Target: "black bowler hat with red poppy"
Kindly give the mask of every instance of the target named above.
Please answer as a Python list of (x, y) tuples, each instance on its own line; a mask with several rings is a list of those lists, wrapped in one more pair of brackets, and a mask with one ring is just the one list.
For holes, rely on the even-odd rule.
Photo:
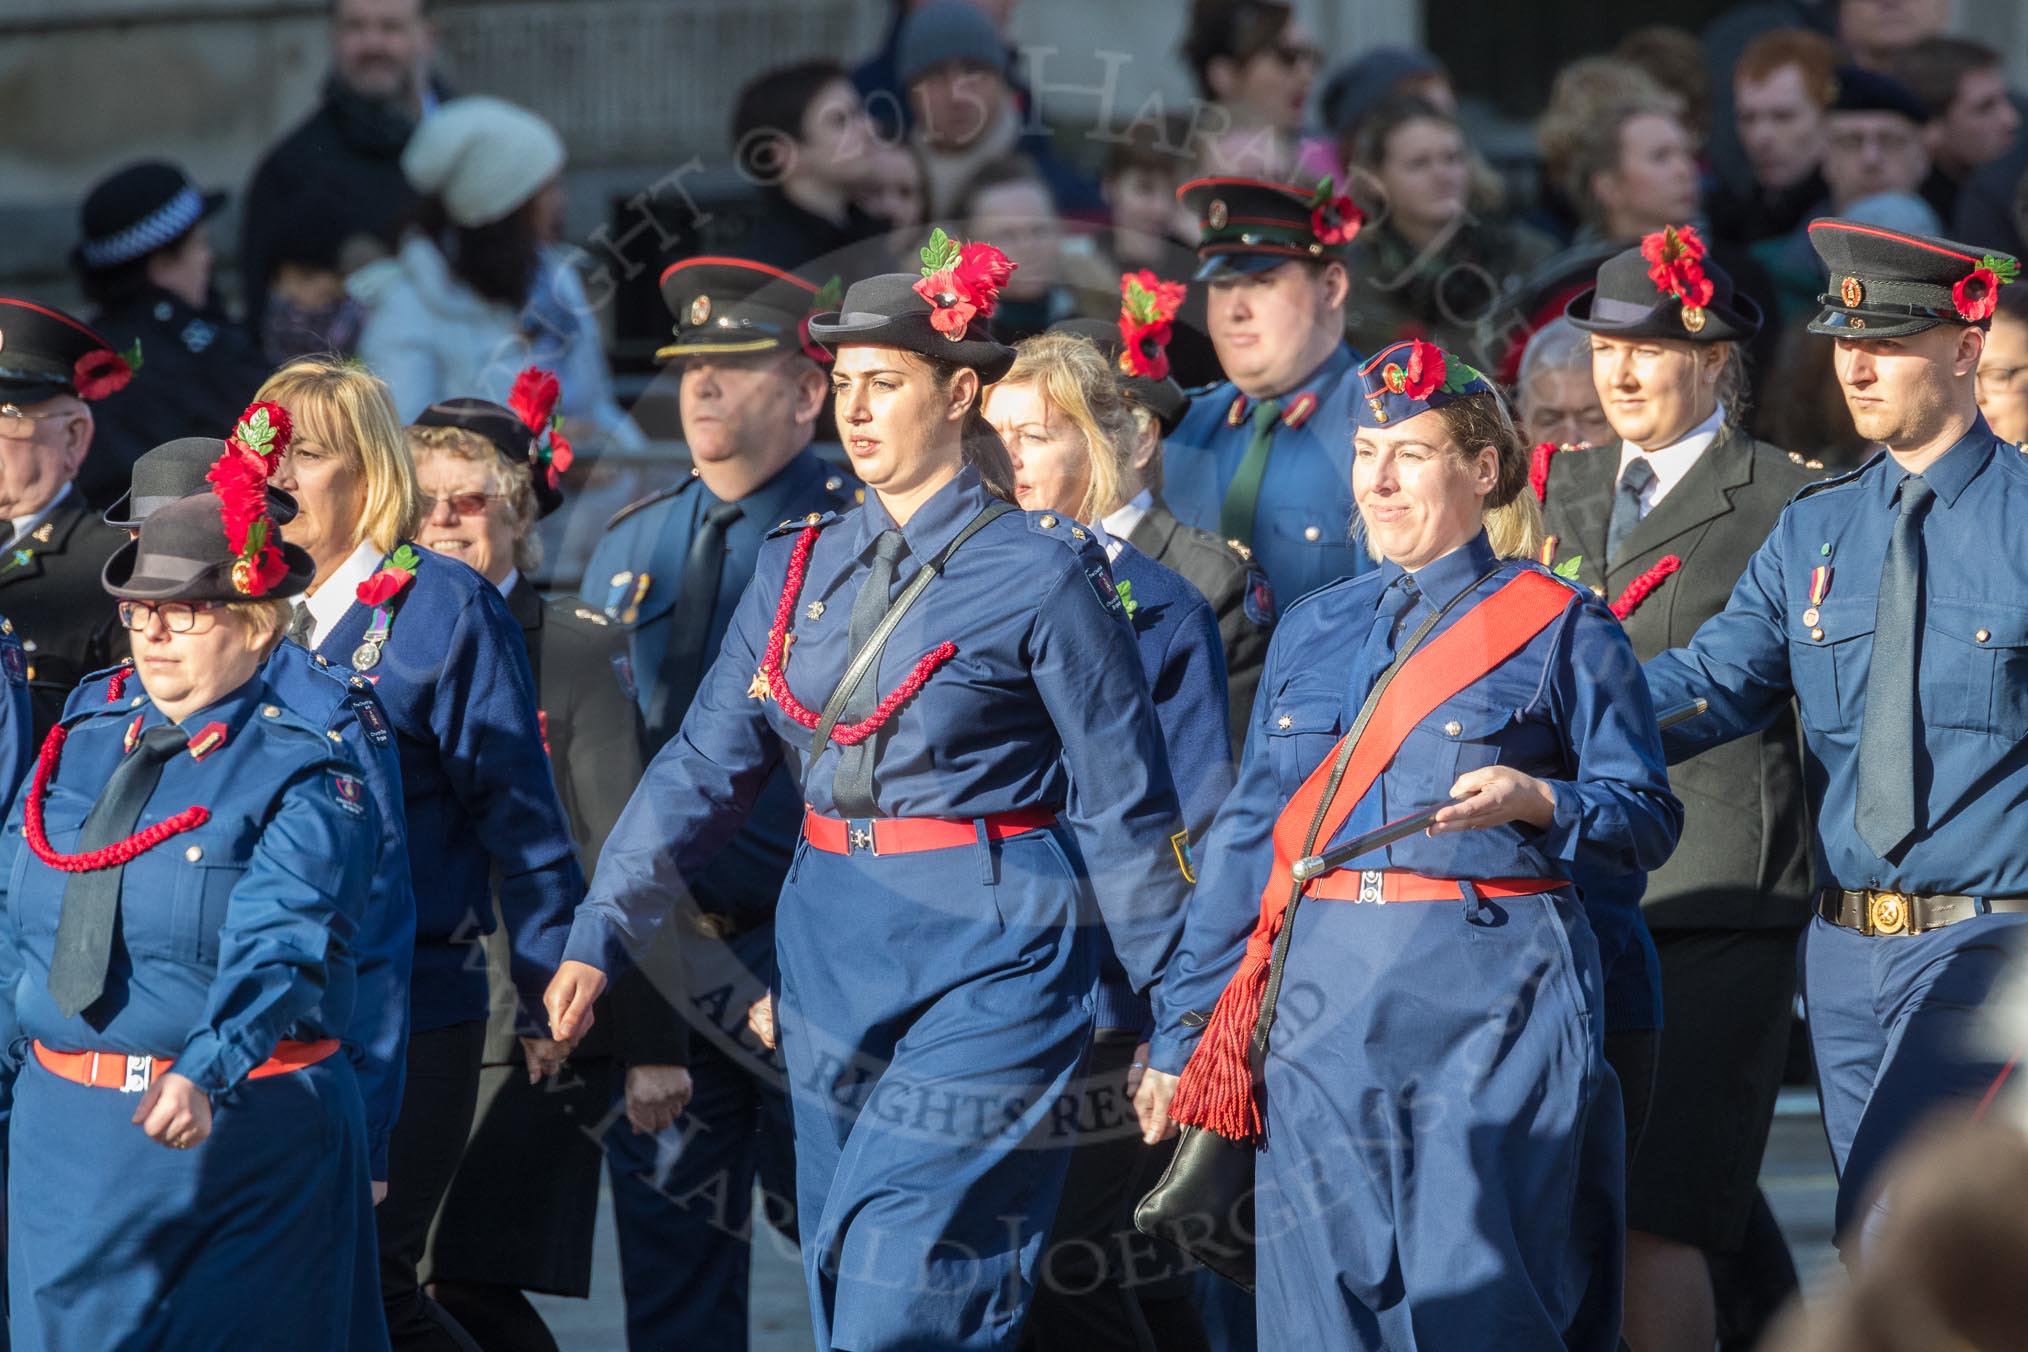
[(1661, 339), (1707, 343), (1749, 340), (1760, 331), (1764, 317), (1752, 298), (1736, 292), (1730, 274), (1707, 258), (1705, 247), (1694, 226), (1668, 226), (1643, 238), (1638, 245), (1606, 259), (1597, 270), (1595, 285), (1571, 299), (1564, 314), (1578, 329), (1611, 337)]
[(1897, 338), (1920, 332), (1939, 324), (1984, 325), (1996, 309), (1999, 289), (2016, 278), (2020, 266), (2014, 257), (1943, 239), (1905, 233), (1850, 220), (1823, 218), (1809, 224), (1809, 240), (1828, 270), (1827, 291), (1817, 298), (1824, 311), (1807, 325), (1812, 334), (1851, 338)]
[(1051, 331), (1068, 333), (1091, 341), (1115, 368), (1120, 386), (1132, 400), (1148, 410), (1157, 420), (1165, 436), (1173, 432), (1187, 410), (1188, 396), (1171, 374), (1167, 353), (1174, 318), (1184, 299), (1184, 284), (1164, 281), (1145, 269), (1121, 276), (1122, 306), (1116, 322), (1085, 318), (1066, 319), (1051, 326)]
[(0, 297), (0, 401), (24, 406), (67, 394), (94, 401), (125, 387), (140, 364), (139, 343), (123, 354), (92, 328), (58, 309), (23, 299)]
[(923, 266), (919, 277), (903, 273), (883, 274), (853, 282), (836, 310), (812, 316), (807, 326), (811, 339), (834, 352), (843, 346), (860, 345), (896, 348), (975, 369), (985, 385), (1000, 380), (1012, 366), (1016, 352), (993, 337), (986, 322), (995, 311), (1000, 291), (1016, 267), (1001, 251), (986, 242), (957, 242), (938, 227), (921, 253)]
[(1177, 191), (1177, 199), (1199, 221), (1198, 254), (1202, 264), (1193, 280), (1206, 281), (1228, 276), (1263, 272), (1291, 261), (1344, 261), (1345, 251), (1365, 221), (1363, 215), (1347, 196), (1337, 193), (1328, 175), (1312, 188), (1243, 177), (1205, 177), (1183, 184)]

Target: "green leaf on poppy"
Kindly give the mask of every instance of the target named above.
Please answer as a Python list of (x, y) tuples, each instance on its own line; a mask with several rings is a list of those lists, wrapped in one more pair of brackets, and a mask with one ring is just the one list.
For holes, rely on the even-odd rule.
[(389, 565), (413, 574), (419, 566), (419, 556), (412, 546), (403, 543), (390, 557)]
[(137, 337), (127, 349), (117, 354), (128, 367), (130, 371), (137, 372), (142, 368), (143, 361), (141, 340)]
[(1458, 393), (1474, 381), (1483, 379), (1482, 373), (1456, 356), (1447, 354), (1446, 371), (1446, 378), (1441, 388), (1447, 393)]
[(810, 303), (810, 313), (823, 313), (837, 309), (842, 302), (843, 286), (839, 275), (833, 274), (825, 284), (816, 292)]
[(241, 420), (236, 430), (237, 439), (260, 456), (267, 457), (276, 433), (266, 409), (262, 407), (256, 409), (252, 417)]
[(1993, 272), (2002, 284), (2012, 283), (2018, 276), (2019, 266), (2018, 261), (2008, 256), (1988, 254), (1981, 259), (1981, 266)]
[(1131, 583), (1127, 580), (1117, 580), (1115, 584), (1115, 589), (1122, 603), (1125, 614), (1130, 617), (1134, 614), (1138, 607), (1131, 594)]
[(246, 533), (244, 545), (240, 552), (242, 556), (248, 559), (257, 559), (266, 543), (269, 523), (264, 517), (253, 522)]
[(1570, 558), (1553, 566), (1552, 571), (1555, 576), (1570, 581), (1577, 581), (1583, 560), (1583, 555), (1575, 555)]
[(959, 259), (960, 249), (956, 241), (952, 240), (940, 226), (933, 230), (927, 245), (921, 250), (920, 255), (923, 264), (922, 275), (928, 277), (955, 266)]

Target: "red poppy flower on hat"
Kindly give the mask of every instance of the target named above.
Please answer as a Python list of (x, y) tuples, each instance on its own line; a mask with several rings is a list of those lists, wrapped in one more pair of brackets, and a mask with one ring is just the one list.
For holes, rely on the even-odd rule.
[(912, 288), (932, 306), (931, 323), (937, 331), (954, 340), (962, 337), (973, 318), (990, 318), (995, 310), (999, 293), (1018, 266), (993, 245), (975, 242), (960, 245), (938, 227), (920, 253), (923, 277)]
[(1701, 267), (1707, 251), (1695, 227), (1670, 225), (1643, 238), (1640, 247), (1642, 255), (1649, 265), (1648, 276), (1659, 292), (1676, 297), (1683, 306), (1700, 307), (1709, 306), (1715, 295), (1715, 286)]
[(508, 398), (508, 406), (529, 430), (534, 440), (534, 461), (544, 470), (548, 484), (553, 488), (559, 483), (562, 473), (570, 468), (574, 458), (572, 447), (560, 430), (561, 419), (554, 411), (560, 397), (560, 383), (554, 373), (537, 367), (528, 367), (518, 374)]
[(270, 473), (292, 440), (293, 426), (291, 417), (283, 406), (269, 401), (258, 401), (248, 406), (236, 424), (231, 440), (251, 451), (263, 461)]
[(1403, 373), (1403, 383), (1400, 393), (1417, 400), (1424, 400), (1443, 386), (1446, 376), (1446, 357), (1441, 349), (1425, 341), (1414, 340)]
[(1982, 257), (1980, 265), (1954, 285), (1952, 291), (1953, 302), (1959, 316), (1968, 322), (1977, 322), (1988, 318), (1996, 311), (1999, 287), (2014, 281), (2018, 273), (2018, 265), (2012, 258), (1988, 254)]
[(74, 363), (71, 382), (79, 397), (88, 401), (98, 400), (125, 388), (142, 363), (139, 339), (124, 352), (108, 348), (98, 348), (86, 353)]
[(1364, 225), (1365, 216), (1348, 195), (1333, 193), (1333, 179), (1328, 175), (1320, 180), (1309, 204), (1311, 208), (1310, 230), (1318, 242), (1327, 246), (1349, 244)]
[(1186, 295), (1184, 284), (1164, 281), (1148, 269), (1121, 276), (1122, 305), (1117, 324), (1123, 345), (1119, 366), (1128, 375), (1159, 381), (1168, 377), (1170, 366), (1166, 351), (1173, 334), (1172, 322)]

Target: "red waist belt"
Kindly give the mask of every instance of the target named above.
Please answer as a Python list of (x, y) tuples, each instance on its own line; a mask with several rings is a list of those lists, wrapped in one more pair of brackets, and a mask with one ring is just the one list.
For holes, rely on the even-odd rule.
[(976, 844), (982, 826), (987, 839), (997, 841), (1047, 827), (1055, 822), (1057, 813), (1049, 808), (1031, 808), (975, 819), (956, 819), (932, 817), (873, 819), (859, 824), (806, 811), (804, 836), (814, 848), (837, 855), (866, 852), (878, 855), (910, 853)]
[[(1399, 870), (1349, 870), (1340, 868), (1318, 876), (1307, 884), (1304, 895), (1310, 898), (1373, 903), (1457, 901), (1461, 899), (1460, 880), (1426, 876)], [(1556, 890), (1566, 885), (1558, 879), (1468, 879), (1480, 897), (1507, 898), (1535, 895)]]
[[(37, 1061), (49, 1072), (79, 1084), (136, 1093), (145, 1091), (153, 1080), (173, 1068), (173, 1059), (111, 1053), (53, 1051), (36, 1040), (33, 1049)], [(337, 1038), (308, 1042), (279, 1042), (275, 1055), (249, 1072), (248, 1079), (260, 1079), (286, 1073), (318, 1063), (340, 1048)]]

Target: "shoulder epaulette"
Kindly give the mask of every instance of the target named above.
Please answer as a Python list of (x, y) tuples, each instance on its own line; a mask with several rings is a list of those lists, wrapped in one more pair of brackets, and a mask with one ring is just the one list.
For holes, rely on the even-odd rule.
[(1058, 539), (1074, 550), (1080, 550), (1088, 543), (1093, 542), (1092, 532), (1080, 523), (1056, 513), (1046, 512), (1026, 512), (1031, 531)]
[(803, 516), (786, 520), (771, 529), (767, 534), (767, 538), (774, 538), (799, 531), (807, 527), (822, 529), (842, 519), (841, 514), (834, 512), (812, 512)]
[(675, 484), (630, 503), (620, 509), (606, 523), (605, 529), (609, 531), (622, 522), (646, 508), (679, 495), (698, 480), (694, 470), (690, 474)]
[(1792, 503), (1819, 492), (1848, 483), (1858, 478), (1887, 454), (1882, 450), (1854, 469), (1806, 484), (1795, 492), (1790, 499)]

